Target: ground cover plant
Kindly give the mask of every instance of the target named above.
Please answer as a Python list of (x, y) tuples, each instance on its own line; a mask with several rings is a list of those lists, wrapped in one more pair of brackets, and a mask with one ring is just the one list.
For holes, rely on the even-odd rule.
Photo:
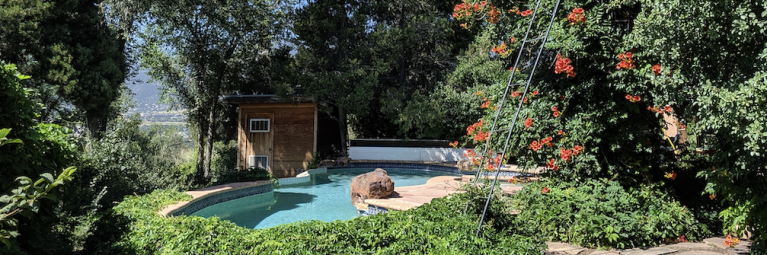
[(704, 224), (699, 223), (690, 211), (679, 203), (654, 187), (627, 188), (615, 181), (592, 179), (581, 183), (561, 182), (550, 180), (531, 183), (514, 196), (513, 207), (519, 210), (519, 214), (513, 219), (521, 232), (533, 235), (541, 233), (548, 239), (564, 241), (586, 247), (615, 247), (619, 248), (656, 246), (664, 242), (689, 241), (700, 241), (700, 238), (711, 234)]
[[(416, 209), (403, 212), (393, 212), (348, 220), (328, 222), (312, 221), (287, 224), (264, 230), (247, 229), (215, 217), (207, 218), (184, 216), (165, 218), (155, 213), (166, 205), (191, 198), (178, 191), (157, 190), (153, 193), (142, 196), (130, 196), (113, 209), (109, 225), (97, 230), (89, 243), (94, 245), (87, 250), (100, 254), (394, 254), (411, 253), (456, 254), (542, 254), (546, 245), (539, 239), (514, 234), (499, 222), (508, 222), (510, 215), (502, 209), (506, 207), (497, 199), (494, 207), (500, 210), (479, 236), (475, 236), (477, 213), (484, 201), (480, 199), (469, 200), (480, 196), (478, 192), (435, 200)], [(466, 210), (467, 203), (471, 204), (466, 215), (459, 213)]]
[[(755, 250), (764, 250), (767, 236), (761, 234), (767, 226), (767, 207), (764, 156), (767, 152), (765, 128), (767, 103), (763, 96), (767, 89), (765, 26), (767, 22), (767, 7), (763, 1), (698, 1), (692, 2), (635, 0), (613, 1), (561, 1), (538, 67), (532, 74), (532, 65), (557, 1), (545, 0), (540, 2), (541, 9), (535, 12), (537, 0), (525, 1), (463, 1), (455, 4), (453, 17), (463, 28), (480, 30), (489, 35), (490, 45), (484, 46), (487, 54), (466, 56), (467, 60), (484, 57), (484, 62), (499, 62), (502, 68), (475, 64), (474, 71), (462, 73), (491, 75), (495, 83), (466, 92), (475, 94), (475, 106), (486, 111), (486, 116), (467, 128), (468, 141), (481, 144), (489, 140), (489, 146), (477, 148), (470, 154), (477, 163), (484, 161), (491, 171), (500, 161), (515, 163), (527, 168), (544, 167), (549, 171), (544, 174), (553, 184), (573, 187), (596, 180), (608, 179), (618, 183), (626, 190), (655, 189), (668, 195), (652, 192), (648, 193), (690, 207), (696, 219), (705, 222), (720, 234), (737, 237), (745, 231), (752, 232)], [(495, 152), (503, 151), (506, 132), (499, 137), (489, 133), (510, 74), (514, 74), (506, 105), (500, 109), (498, 128), (509, 128), (518, 103), (523, 103), (505, 159), (498, 159)], [(653, 230), (637, 234), (654, 240), (624, 244), (629, 246), (663, 242), (663, 237), (652, 234)], [(584, 243), (613, 246), (619, 243), (595, 240)], [(527, 41), (523, 40), (530, 21), (534, 25)], [(577, 239), (592, 233), (580, 231), (572, 234)], [(525, 95), (523, 86), (533, 75), (529, 90)], [(666, 136), (677, 127), (681, 130), (678, 136)], [(520, 66), (513, 67), (521, 50)], [(601, 228), (606, 229), (610, 225), (602, 221)], [(681, 212), (670, 217), (677, 218), (683, 216)]]

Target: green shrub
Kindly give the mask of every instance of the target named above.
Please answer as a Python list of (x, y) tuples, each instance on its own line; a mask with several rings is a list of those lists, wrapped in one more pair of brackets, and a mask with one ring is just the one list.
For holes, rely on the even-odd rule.
[[(72, 188), (74, 183), (61, 186), (48, 192), (48, 199), (35, 199), (32, 191), (19, 193), (13, 192), (19, 188), (16, 177), (23, 176), (34, 178), (38, 176), (57, 176), (68, 171), (64, 169), (75, 164), (77, 157), (77, 149), (71, 138), (69, 129), (55, 124), (39, 123), (41, 106), (30, 99), (30, 91), (22, 86), (22, 80), (30, 78), (19, 73), (14, 65), (0, 62), (0, 129), (9, 128), (16, 143), (0, 147), (0, 194), (16, 194), (23, 198), (25, 193), (29, 195), (22, 204), (26, 203), (30, 210), (18, 211), (22, 217), (14, 217), (14, 224), (2, 226), (5, 230), (9, 225), (18, 236), (0, 233), (0, 239), (10, 241), (10, 249), (6, 249), (6, 245), (0, 244), (0, 253), (23, 254), (30, 252), (37, 254), (58, 254), (72, 250), (72, 246), (66, 240), (68, 233), (59, 226), (66, 220), (58, 215), (61, 205), (57, 198), (67, 199), (62, 190)], [(13, 207), (14, 202), (4, 199), (0, 203), (0, 207), (8, 209)], [(32, 185), (40, 188), (47, 182), (42, 179)], [(0, 213), (0, 218), (11, 217), (5, 213)], [(76, 179), (80, 171), (74, 174)], [(8, 224), (0, 221), (0, 225)]]
[(220, 172), (213, 179), (213, 185), (223, 184), (235, 182), (243, 182), (263, 180), (274, 180), (277, 185), (277, 178), (265, 169), (261, 168), (250, 168), (242, 170), (230, 168)]
[(223, 172), (227, 171), (227, 170), (237, 166), (238, 145), (236, 140), (230, 140), (228, 141), (218, 141), (214, 142), (213, 147), (214, 152), (212, 156), (211, 169), (211, 175), (216, 176)]
[[(549, 162), (560, 169), (552, 177), (570, 181), (587, 178), (608, 178), (643, 185), (649, 181), (668, 180), (666, 174), (696, 176), (705, 182), (705, 197), (698, 192), (676, 193), (687, 206), (696, 208), (696, 216), (711, 229), (720, 229), (722, 234), (738, 236), (745, 230), (752, 230), (754, 245), (761, 253), (767, 253), (767, 235), (761, 236), (767, 226), (767, 187), (764, 176), (767, 147), (767, 114), (767, 81), (766, 6), (764, 1), (739, 0), (667, 1), (643, 0), (609, 1), (580, 1), (542, 1), (537, 15), (525, 16), (508, 13), (496, 19), (484, 19), (485, 12), (479, 11), (453, 21), (480, 31), (480, 35), (490, 33), (489, 44), (482, 48), (483, 53), (494, 47), (509, 47), (505, 54), (480, 55), (487, 61), (500, 61), (501, 68), (484, 64), (467, 53), (452, 75), (458, 84), (487, 84), (492, 86), (476, 94), (473, 106), (477, 109), (486, 99), (492, 107), (487, 107), (483, 118), (485, 125), (465, 140), (481, 138), (493, 125), (498, 130), (513, 128), (510, 145), (506, 150), (505, 139), (490, 139), (490, 146), (475, 148), (478, 153), (505, 150), (506, 154), (528, 168), (543, 167)], [(543, 33), (553, 20), (544, 49), (537, 55), (540, 43), (523, 44), (528, 24), (534, 24), (530, 34)], [(500, 10), (516, 7), (535, 6), (537, 1), (488, 1), (487, 5)], [(577, 10), (585, 13), (585, 22), (579, 24), (565, 19)], [(518, 113), (514, 93), (521, 93), (528, 84), (529, 90)], [(666, 183), (678, 192), (689, 184), (677, 180)], [(532, 144), (550, 136), (552, 145), (538, 149)], [(576, 72), (571, 75), (559, 71), (555, 61)], [(565, 152), (582, 145), (583, 151), (569, 158)], [(669, 115), (676, 117), (677, 125), (666, 125), (663, 118)], [(710, 195), (715, 195), (715, 206), (702, 202)], [(460, 77), (482, 76), (488, 83)], [(681, 127), (678, 139), (666, 135), (670, 129), (672, 134)], [(553, 10), (557, 3), (559, 10), (554, 14), (539, 10)], [(497, 112), (493, 106), (500, 106), (503, 97), (505, 104)], [(514, 72), (493, 72), (508, 70), (516, 64)], [(714, 218), (713, 209), (720, 209)], [(506, 91), (506, 84), (514, 84)]]
[[(689, 240), (695, 240), (705, 235), (711, 234), (704, 224), (698, 223), (690, 211), (674, 199), (660, 191), (655, 187), (644, 187), (640, 189), (626, 189), (615, 181), (591, 179), (583, 182), (565, 182), (543, 181), (529, 184), (521, 192), (514, 196), (514, 207), (521, 211), (515, 219), (517, 225), (523, 233), (534, 234), (541, 233), (551, 240), (563, 241), (587, 247), (601, 247), (626, 248), (656, 245), (663, 243), (665, 239), (674, 239), (684, 236)], [(549, 192), (543, 193), (544, 188)]]
[(91, 140), (85, 148), (78, 166), (81, 170), (78, 176), (79, 180), (75, 183), (78, 188), (72, 192), (78, 195), (71, 197), (70, 202), (85, 210), (101, 211), (112, 206), (117, 202), (121, 201), (124, 196), (131, 194), (145, 194), (157, 189), (169, 188), (183, 190), (187, 189), (192, 177), (178, 167), (183, 163), (179, 156), (185, 148), (183, 137), (179, 134), (177, 129), (153, 125), (147, 131), (139, 128), (142, 122), (138, 115), (134, 115), (127, 118), (118, 118), (109, 123), (107, 131), (100, 140)]
[(312, 160), (308, 164), (306, 170), (316, 169), (322, 161), (327, 160), (336, 160), (342, 157), (348, 157), (348, 154), (337, 148), (336, 148), (334, 144), (331, 144), (330, 148), (323, 151), (317, 150), (313, 155)]
[(307, 170), (316, 169), (319, 165), (323, 159), (321, 153), (318, 151), (316, 151), (313, 155), (312, 160), (308, 163), (306, 171)]
[(207, 218), (185, 216), (164, 218), (155, 213), (163, 206), (191, 198), (177, 191), (159, 190), (141, 197), (131, 196), (115, 207), (109, 217), (103, 220), (111, 225), (98, 229), (93, 236), (87, 251), (97, 254), (373, 254), (431, 253), (442, 254), (541, 254), (546, 245), (536, 239), (513, 234), (506, 230), (489, 227), (484, 228), (479, 237), (475, 236), (477, 216), (471, 208), (466, 215), (460, 213), (466, 208), (466, 197), (477, 195), (458, 195), (451, 198), (437, 199), (416, 209), (357, 218), (352, 220), (327, 222), (312, 221), (287, 224), (264, 230), (247, 229), (215, 217)]

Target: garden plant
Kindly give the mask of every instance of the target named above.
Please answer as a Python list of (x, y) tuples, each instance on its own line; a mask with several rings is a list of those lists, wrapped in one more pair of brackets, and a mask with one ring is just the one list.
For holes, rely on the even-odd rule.
[(435, 199), (430, 203), (408, 211), (401, 211), (356, 218), (351, 220), (330, 222), (312, 221), (286, 224), (267, 229), (248, 229), (216, 217), (206, 218), (191, 216), (164, 217), (156, 213), (165, 206), (184, 200), (190, 200), (190, 196), (180, 192), (167, 190), (158, 190), (143, 196), (130, 196), (112, 210), (108, 223), (94, 233), (91, 247), (86, 248), (97, 254), (342, 254), (457, 254), (542, 254), (546, 247), (541, 238), (518, 235), (510, 226), (511, 216), (505, 203), (496, 199), (493, 205), (494, 212), (480, 237), (475, 235), (475, 219), (481, 211), (485, 200), (478, 199), (486, 190), (473, 189), (449, 198)]
[[(522, 212), (518, 219), (542, 228), (550, 239), (570, 241), (585, 245), (626, 248), (707, 236), (709, 230), (736, 239), (746, 232), (752, 234), (753, 250), (766, 249), (767, 207), (765, 168), (767, 108), (766, 38), (767, 6), (761, 1), (561, 1), (538, 67), (531, 73), (533, 62), (557, 1), (543, 0), (535, 13), (537, 0), (526, 1), (462, 1), (455, 6), (453, 17), (464, 29), (481, 29), (487, 54), (465, 57), (469, 59), (485, 57), (484, 62), (498, 62), (505, 72), (489, 71), (497, 82), (475, 87), (476, 106), (486, 110), (485, 117), (467, 128), (468, 140), (481, 145), (468, 155), (491, 171), (498, 167), (496, 163), (514, 162), (527, 169), (545, 168), (544, 180), (528, 187), (518, 199)], [(498, 128), (509, 128), (518, 102), (523, 103), (505, 159), (499, 159), (506, 133), (489, 134), (495, 115), (499, 111)], [(511, 72), (516, 72), (505, 104), (498, 108)], [(520, 49), (529, 23), (533, 25), (524, 48)], [(681, 129), (679, 136), (666, 137), (669, 128)], [(529, 91), (523, 91), (529, 75), (533, 75)], [(520, 50), (520, 66), (513, 67)], [(653, 218), (633, 217), (636, 212)], [(475, 68), (499, 68), (480, 64)]]

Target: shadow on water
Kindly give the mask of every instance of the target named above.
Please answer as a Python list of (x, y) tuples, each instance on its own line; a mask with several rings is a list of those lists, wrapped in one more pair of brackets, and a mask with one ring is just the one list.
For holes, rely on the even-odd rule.
[[(311, 194), (290, 192), (275, 192), (273, 193), (246, 197), (214, 205), (194, 213), (194, 215), (205, 217), (216, 216), (224, 220), (228, 220), (238, 225), (249, 228), (253, 228), (265, 219), (282, 211), (288, 211), (298, 208), (302, 204), (308, 204), (313, 202), (317, 197)], [(264, 196), (268, 196), (266, 200)]]

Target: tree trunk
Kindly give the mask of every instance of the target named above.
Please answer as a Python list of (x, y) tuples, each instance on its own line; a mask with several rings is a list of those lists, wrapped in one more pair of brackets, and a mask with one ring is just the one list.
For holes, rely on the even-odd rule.
[(348, 134), (347, 130), (348, 128), (346, 124), (346, 118), (345, 113), (341, 107), (338, 107), (338, 116), (339, 130), (340, 132), (342, 152), (346, 155), (348, 155), (348, 148), (347, 144), (348, 140)]
[[(405, 87), (407, 81), (406, 78), (405, 57), (408, 47), (406, 43), (406, 40), (404, 36), (400, 38), (403, 51), (400, 53), (399, 64), (400, 71), (399, 74), (399, 84), (401, 88)], [(400, 31), (404, 31), (405, 19), (405, 14), (404, 12), (405, 8), (403, 4), (400, 14), (398, 27)]]
[(204, 170), (203, 161), (205, 157), (205, 151), (204, 147), (205, 143), (203, 134), (205, 130), (204, 126), (204, 118), (201, 110), (197, 110), (196, 116), (198, 124), (197, 125), (197, 148), (198, 148), (196, 164), (196, 174), (197, 179), (196, 181), (200, 184), (207, 184), (205, 181)]
[(95, 140), (100, 140), (103, 136), (103, 135), (106, 130), (106, 123), (105, 119), (101, 116), (96, 116), (100, 114), (86, 113), (86, 117), (87, 127), (90, 137)]
[(215, 98), (211, 101), (211, 105), (209, 113), (209, 119), (207, 129), (207, 140), (206, 149), (207, 153), (205, 159), (204, 174), (203, 176), (206, 181), (210, 181), (210, 170), (213, 151), (213, 144), (214, 140), (213, 135), (215, 128), (215, 114), (218, 103), (217, 103)]

